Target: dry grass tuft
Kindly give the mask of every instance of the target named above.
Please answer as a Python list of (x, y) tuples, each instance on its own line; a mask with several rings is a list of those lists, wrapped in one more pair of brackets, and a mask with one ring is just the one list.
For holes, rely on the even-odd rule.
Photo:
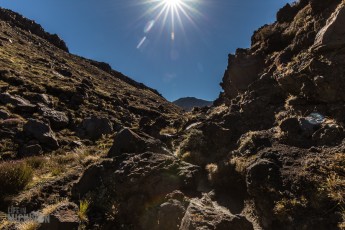
[(14, 194), (24, 189), (32, 179), (33, 175), (33, 170), (29, 165), (22, 161), (11, 161), (9, 162), (5, 162), (1, 164), (0, 165), (0, 181), (1, 187), (0, 196), (4, 195), (13, 194)]
[(274, 209), (273, 210), (276, 215), (283, 216), (287, 216), (299, 209), (308, 207), (307, 206), (308, 202), (306, 198), (302, 196), (302, 197), (290, 199), (284, 198), (281, 200), (275, 203)]
[(208, 173), (208, 178), (211, 182), (214, 181), (217, 176), (218, 172), (218, 165), (213, 163), (206, 165), (206, 167), (205, 168)]
[(84, 222), (88, 222), (88, 218), (87, 214), (89, 210), (89, 208), (90, 202), (87, 200), (82, 200), (81, 202), (80, 200), (78, 215), (81, 221)]
[(21, 223), (18, 225), (18, 229), (21, 230), (35, 230), (39, 228), (39, 223), (35, 221), (28, 221), (26, 222)]

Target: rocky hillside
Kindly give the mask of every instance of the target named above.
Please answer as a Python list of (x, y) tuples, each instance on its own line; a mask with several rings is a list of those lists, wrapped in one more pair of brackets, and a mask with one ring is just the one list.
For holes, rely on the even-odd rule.
[[(0, 157), (4, 159), (26, 156), (30, 148), (35, 148), (37, 153), (50, 151), (71, 146), (75, 142), (86, 139), (94, 141), (100, 139), (103, 134), (110, 134), (124, 126), (131, 127), (138, 127), (141, 119), (145, 116), (147, 125), (153, 123), (157, 120), (171, 121), (179, 115), (180, 109), (174, 106), (161, 97), (156, 91), (134, 81), (120, 73), (112, 70), (108, 64), (89, 60), (70, 54), (64, 42), (55, 35), (48, 34), (36, 23), (8, 10), (0, 9), (1, 28), (0, 35), (0, 110), (1, 126)], [(161, 122), (162, 128), (166, 125)]]
[[(181, 109), (162, 98), (157, 91), (136, 82), (124, 75), (111, 69), (108, 64), (86, 59), (69, 53), (66, 44), (56, 35), (52, 35), (44, 31), (40, 25), (11, 11), (0, 8), (0, 162), (0, 211), (7, 214), (7, 208), (11, 205), (16, 205), (15, 200), (26, 200), (25, 207), (30, 211), (37, 207), (43, 208), (67, 197), (62, 191), (77, 178), (86, 166), (102, 157), (112, 142), (112, 136), (125, 126), (134, 130), (142, 130), (155, 137), (159, 137), (161, 129), (179, 127), (183, 121), (180, 117)], [(26, 192), (19, 199), (17, 193), (25, 188)], [(49, 187), (55, 191), (45, 191)]]
[[(277, 21), (270, 25), (265, 25), (254, 33), (251, 47), (229, 55), (229, 63), (221, 84), (224, 91), (216, 102), (216, 107), (199, 109), (182, 115), (178, 108), (167, 102), (151, 89), (132, 81), (103, 64), (77, 57), (68, 53), (63, 42), (56, 37), (45, 33), (30, 31), (31, 26), (22, 26), (15, 18), (26, 21), (29, 25), (33, 23), (11, 12), (2, 10), (8, 17), (1, 16), (1, 91), (1, 154), (4, 161), (0, 164), (1, 212), (7, 213), (7, 206), (24, 207), (26, 211), (37, 214), (39, 218), (22, 222), (6, 217), (1, 223), (0, 228), (7, 229), (157, 229), (178, 230), (207, 229), (244, 229), (345, 229), (345, 106), (344, 86), (345, 82), (345, 2), (340, 0), (302, 0), (292, 5), (286, 5), (277, 14)], [(50, 223), (41, 223), (48, 217)]]
[(173, 101), (174, 104), (182, 108), (186, 111), (190, 111), (195, 107), (200, 107), (210, 106), (214, 103), (213, 102), (200, 99), (193, 97), (184, 97), (186, 98), (181, 98), (177, 100)]

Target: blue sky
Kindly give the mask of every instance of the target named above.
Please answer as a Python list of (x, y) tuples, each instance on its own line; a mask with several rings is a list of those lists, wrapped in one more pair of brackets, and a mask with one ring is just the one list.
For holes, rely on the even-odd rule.
[(250, 46), (250, 39), (254, 30), (265, 24), (274, 22), (277, 10), (292, 0), (266, 0), (262, 1), (252, 0), (178, 0), (189, 6), (182, 6), (186, 14), (179, 10), (181, 21), (179, 22), (175, 13), (173, 29), (170, 13), (164, 24), (164, 17), (156, 18), (160, 8), (154, 11), (151, 10), (163, 0), (153, 0), (149, 2), (145, 0), (32, 0), (28, 1), (20, 0), (0, 0), (0, 6), (11, 9), (39, 23), (49, 32), (58, 34), (67, 44), (71, 53), (108, 63), (115, 69), (136, 80), (156, 89), (169, 100), (173, 100), (187, 96), (193, 96), (204, 99), (213, 100), (217, 98), (221, 89), (219, 85), (227, 65), (227, 56), (238, 48), (245, 48)]

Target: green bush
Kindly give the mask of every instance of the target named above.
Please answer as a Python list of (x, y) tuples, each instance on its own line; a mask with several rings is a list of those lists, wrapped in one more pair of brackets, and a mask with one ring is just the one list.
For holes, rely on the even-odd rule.
[(13, 161), (9, 162), (5, 162), (1, 164), (0, 165), (0, 182), (1, 188), (0, 193), (0, 197), (5, 195), (14, 194), (24, 189), (27, 184), (32, 180), (33, 173), (33, 169), (28, 165), (24, 162), (20, 161), (14, 162), (16, 161)]

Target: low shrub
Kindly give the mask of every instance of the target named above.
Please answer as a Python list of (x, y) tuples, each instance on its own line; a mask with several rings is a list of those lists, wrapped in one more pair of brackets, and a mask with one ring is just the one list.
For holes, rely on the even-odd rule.
[(0, 165), (0, 181), (1, 187), (0, 196), (8, 195), (10, 194), (14, 194), (24, 189), (27, 184), (32, 180), (33, 172), (33, 170), (29, 165), (22, 161), (12, 161), (10, 162), (5, 162), (1, 164)]

